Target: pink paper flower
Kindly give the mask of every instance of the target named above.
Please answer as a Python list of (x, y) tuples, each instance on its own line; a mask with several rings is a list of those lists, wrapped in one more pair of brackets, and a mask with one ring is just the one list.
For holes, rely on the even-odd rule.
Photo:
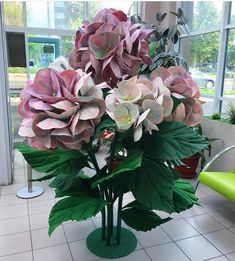
[(173, 96), (182, 100), (182, 101), (176, 108), (172, 115), (168, 116), (167, 120), (173, 120), (185, 123), (190, 126), (194, 126), (200, 123), (202, 119), (203, 115), (203, 110), (201, 104), (199, 100), (200, 96), (199, 86), (193, 80), (189, 73), (183, 68), (178, 66), (173, 66), (167, 69), (163, 67), (157, 68), (151, 73), (150, 78), (153, 81), (159, 81), (160, 78), (164, 86), (168, 88)]
[(112, 87), (115, 87), (118, 81), (122, 79), (126, 76), (132, 76), (136, 75), (139, 69), (139, 64), (144, 63), (151, 64), (151, 60), (148, 55), (149, 49), (148, 38), (152, 30), (142, 28), (140, 24), (133, 24), (122, 11), (113, 9), (102, 9), (96, 16), (93, 23), (86, 23), (77, 31), (75, 43), (75, 48), (70, 57), (70, 65), (75, 69), (80, 68), (87, 72), (91, 72), (93, 78), (97, 83), (105, 81)]
[(94, 133), (94, 127), (98, 124), (101, 117), (105, 111), (105, 104), (103, 98), (103, 94), (100, 88), (95, 85), (90, 75), (85, 73), (80, 70), (75, 71), (71, 70), (66, 70), (60, 73), (49, 68), (39, 70), (33, 82), (29, 82), (27, 86), (23, 90), (20, 95), (21, 101), (19, 108), (19, 112), (23, 119), (22, 125), (19, 131), (20, 135), (28, 138), (29, 145), (38, 149), (54, 149), (60, 147), (71, 149), (80, 149), (85, 142), (89, 142), (91, 137)]

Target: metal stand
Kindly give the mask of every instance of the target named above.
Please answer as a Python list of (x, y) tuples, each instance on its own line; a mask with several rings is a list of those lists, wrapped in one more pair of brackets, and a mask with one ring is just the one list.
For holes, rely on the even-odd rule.
[(26, 199), (33, 198), (37, 197), (43, 194), (44, 193), (44, 189), (42, 187), (38, 186), (33, 186), (32, 183), (32, 170), (29, 164), (27, 164), (27, 178), (28, 186), (20, 189), (20, 190), (17, 191), (16, 196), (20, 198)]

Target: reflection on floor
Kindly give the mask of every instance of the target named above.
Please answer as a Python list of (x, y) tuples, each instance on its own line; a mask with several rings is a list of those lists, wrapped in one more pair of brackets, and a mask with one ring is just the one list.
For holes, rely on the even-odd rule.
[[(45, 189), (45, 193), (38, 198), (27, 200), (20, 199), (15, 196), (16, 191), (20, 188), (25, 185), (25, 178), (26, 174), (25, 163), (20, 153), (16, 151), (15, 156), (15, 177), (14, 184), (0, 188), (0, 261), (44, 261), (48, 260), (53, 261), (83, 261), (108, 260), (106, 259), (100, 259), (89, 252), (86, 247), (85, 240), (87, 236), (95, 227), (100, 226), (100, 215), (85, 222), (68, 222), (64, 224), (49, 238), (47, 234), (48, 226), (48, 215), (52, 206), (55, 202), (53, 191), (48, 187), (46, 182), (40, 183)], [(215, 192), (200, 184), (197, 195), (200, 200), (201, 207), (195, 207), (180, 214), (171, 215), (175, 218), (168, 223), (149, 232), (135, 232), (138, 239), (138, 244), (135, 252), (125, 258), (115, 259), (125, 261), (180, 261), (193, 260), (197, 261), (204, 260), (223, 261), (228, 260), (235, 261), (235, 204), (227, 200)], [(130, 202), (132, 198), (131, 194), (125, 194), (125, 202)], [(100, 163), (105, 153), (102, 149), (99, 153)], [(41, 175), (34, 172), (34, 178)], [(167, 216), (163, 213), (158, 213), (162, 216)]]

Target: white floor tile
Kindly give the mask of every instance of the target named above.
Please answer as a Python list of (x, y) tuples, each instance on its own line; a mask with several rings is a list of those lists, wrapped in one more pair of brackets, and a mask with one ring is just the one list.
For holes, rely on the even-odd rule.
[(28, 252), (26, 252), (12, 255), (8, 256), (0, 257), (0, 261), (33, 261), (32, 252), (30, 251)]
[(0, 220), (8, 219), (13, 218), (21, 217), (23, 216), (27, 216), (28, 214), (28, 210), (26, 202), (25, 204), (14, 205), (14, 207), (10, 206), (4, 207), (0, 207)]
[(33, 249), (37, 249), (52, 246), (66, 243), (66, 239), (62, 227), (58, 227), (53, 233), (50, 238), (48, 235), (48, 228), (37, 230), (32, 231), (32, 237)]
[(168, 243), (172, 241), (166, 233), (159, 227), (157, 228), (147, 232), (139, 232), (133, 231), (142, 247), (148, 247), (160, 244)]
[(183, 219), (179, 219), (177, 220), (172, 220), (166, 223), (161, 226), (166, 233), (174, 240), (177, 240), (186, 238), (199, 235), (199, 232), (198, 232), (184, 220)]
[(48, 228), (49, 226), (48, 219), (49, 221), (49, 215), (50, 213), (45, 212), (47, 213), (38, 214), (29, 216), (30, 220), (30, 225), (32, 230), (35, 230), (44, 228)]
[(72, 261), (72, 258), (67, 244), (63, 244), (65, 245), (61, 245), (50, 247), (44, 248), (42, 249), (34, 250), (34, 261)]
[(235, 234), (234, 234), (230, 231), (226, 229), (223, 230), (211, 233), (204, 235), (212, 244), (224, 254), (229, 254), (227, 253), (235, 252)]
[(208, 213), (216, 211), (225, 210), (227, 209), (227, 207), (219, 202), (214, 198), (213, 197), (209, 197), (209, 198), (202, 199), (201, 198), (200, 203), (202, 206), (204, 211)]
[(50, 212), (52, 208), (55, 203), (53, 199), (50, 199), (46, 200), (33, 202), (29, 202), (29, 214), (32, 215), (48, 212)]
[(1, 194), (3, 195), (12, 194), (16, 194), (17, 191), (23, 187), (25, 186), (22, 184), (11, 184), (13, 185), (3, 186), (2, 189)]
[(149, 256), (150, 256), (152, 261), (175, 261), (187, 261), (189, 260), (179, 248), (173, 243), (170, 243), (166, 244), (152, 247), (150, 248), (146, 248), (146, 251)]
[(209, 260), (211, 261), (228, 261), (229, 259), (224, 256), (222, 256), (220, 257), (215, 258)]
[(225, 256), (231, 261), (235, 261), (235, 253), (232, 253)]
[(73, 223), (63, 224), (64, 228), (67, 239), (69, 242), (76, 241), (84, 239), (86, 239), (89, 234), (96, 228), (92, 221), (91, 220), (87, 220), (87, 221)]
[(14, 254), (22, 252), (30, 251), (31, 249), (30, 233), (28, 232), (23, 232), (25, 233), (14, 234), (0, 237), (0, 256), (2, 256)]
[(115, 261), (151, 261), (151, 260), (145, 252), (144, 250), (138, 250), (133, 252), (129, 255), (125, 257), (119, 258), (115, 258)]
[(220, 223), (224, 226), (227, 227), (231, 227), (235, 226), (235, 210), (228, 209), (228, 210), (221, 211), (209, 213), (209, 215), (213, 217), (213, 218), (217, 220), (216, 221)]
[(0, 199), (0, 207), (5, 206), (7, 206), (19, 204), (23, 204), (27, 203), (27, 200), (26, 199), (22, 199), (18, 198), (15, 194), (10, 194), (6, 195), (2, 195)]
[(76, 261), (95, 261), (100, 259), (100, 258), (91, 253), (87, 248), (86, 244), (86, 240), (79, 240), (81, 241), (76, 241), (69, 244), (71, 252), (72, 252), (73, 260)]
[(196, 236), (198, 237), (194, 237), (186, 239), (181, 240), (176, 242), (176, 243), (181, 249), (189, 258), (192, 261), (200, 261), (216, 257), (221, 256), (221, 252), (220, 252), (202, 236)]
[(204, 233), (213, 232), (224, 228), (225, 227), (220, 224), (214, 219), (208, 215), (207, 214), (203, 214), (203, 215), (196, 216), (188, 218), (186, 218), (186, 221), (192, 225), (196, 230), (203, 234)]
[(24, 232), (29, 231), (29, 223), (27, 215), (26, 217), (22, 217), (13, 219), (8, 219), (0, 221), (0, 236), (8, 235), (11, 234)]
[(198, 215), (204, 214), (205, 212), (204, 208), (203, 208), (199, 206), (193, 206), (193, 207), (180, 213), (179, 215), (184, 218), (193, 216)]

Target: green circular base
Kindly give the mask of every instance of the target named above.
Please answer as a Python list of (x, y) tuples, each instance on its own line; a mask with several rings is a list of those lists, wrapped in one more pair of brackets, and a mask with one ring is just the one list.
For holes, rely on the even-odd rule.
[[(117, 237), (113, 236), (111, 240), (111, 245), (109, 246), (106, 245), (106, 241), (102, 241), (101, 238), (101, 232), (102, 230), (103, 229), (99, 228), (95, 230), (88, 236), (86, 241), (88, 249), (94, 254), (100, 257), (105, 258), (116, 258), (123, 257), (129, 254), (134, 251), (137, 245), (137, 240), (135, 236), (132, 232), (125, 228), (122, 228), (121, 231), (120, 245), (116, 245), (116, 238)], [(113, 235), (116, 235), (116, 227), (114, 227), (113, 234)]]

